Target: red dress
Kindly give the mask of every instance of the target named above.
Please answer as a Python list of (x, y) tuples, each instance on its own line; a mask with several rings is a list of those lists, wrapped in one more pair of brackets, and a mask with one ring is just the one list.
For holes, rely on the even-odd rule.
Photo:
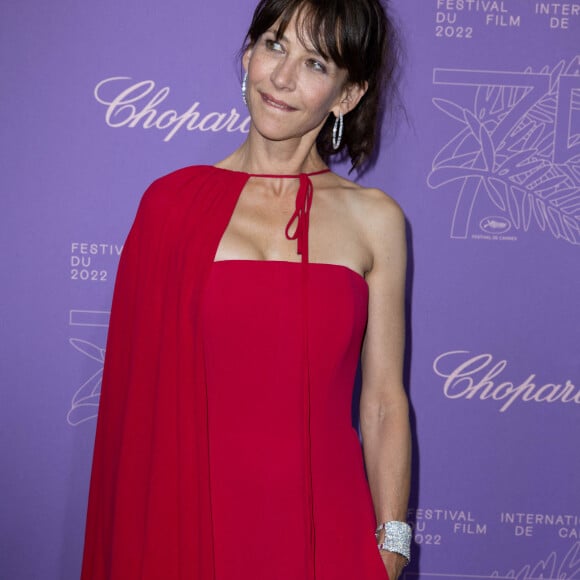
[(295, 213), (286, 234), (293, 230), (303, 262), (212, 261), (240, 194), (251, 175), (208, 167), (186, 168), (155, 182), (144, 196), (121, 259), (113, 301), (89, 499), (82, 580), (388, 580), (373, 536), (375, 521), (357, 433), (351, 426), (351, 401), (354, 377), (366, 321), (368, 292), (364, 278), (344, 266), (308, 263), (308, 213), (313, 193), (309, 177), (301, 175)]
[[(210, 455), (216, 572), (217, 580), (300, 580), (308, 578), (308, 527), (307, 450), (304, 444), (306, 425), (302, 385), (304, 364), (300, 264), (283, 262), (226, 261), (213, 264), (206, 289), (202, 314), (209, 402)], [(353, 383), (367, 312), (367, 287), (363, 277), (341, 265), (309, 264), (310, 428), (315, 539), (316, 580), (385, 580), (387, 576), (373, 537), (374, 517), (357, 434), (351, 426), (351, 406)]]

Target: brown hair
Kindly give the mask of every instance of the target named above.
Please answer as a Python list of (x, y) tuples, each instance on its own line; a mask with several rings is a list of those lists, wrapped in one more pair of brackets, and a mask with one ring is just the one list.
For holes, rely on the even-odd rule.
[(380, 0), (261, 0), (256, 8), (245, 40), (244, 49), (256, 43), (261, 35), (278, 22), (277, 37), (281, 38), (294, 14), (303, 18), (299, 35), (309, 40), (323, 57), (331, 59), (338, 67), (346, 70), (348, 74), (347, 83), (362, 85), (368, 82), (368, 89), (359, 103), (344, 119), (344, 138), (338, 150), (334, 150), (332, 143), (332, 128), (334, 124), (334, 116), (329, 116), (317, 138), (317, 147), (321, 156), (327, 161), (332, 154), (347, 151), (353, 168), (361, 168), (370, 158), (378, 138), (379, 124), (384, 103), (390, 110), (398, 97), (397, 83), (400, 55), (400, 46), (396, 27)]

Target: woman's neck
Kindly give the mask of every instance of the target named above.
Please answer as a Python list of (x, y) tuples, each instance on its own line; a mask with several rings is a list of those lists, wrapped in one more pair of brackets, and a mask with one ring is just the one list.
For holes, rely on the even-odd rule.
[(315, 143), (307, 141), (305, 137), (298, 139), (281, 142), (275, 142), (267, 140), (258, 135), (255, 135), (255, 131), (250, 130), (247, 140), (233, 153), (216, 166), (256, 174), (267, 174), (296, 175), (302, 173), (311, 173), (325, 169), (326, 165), (317, 152)]

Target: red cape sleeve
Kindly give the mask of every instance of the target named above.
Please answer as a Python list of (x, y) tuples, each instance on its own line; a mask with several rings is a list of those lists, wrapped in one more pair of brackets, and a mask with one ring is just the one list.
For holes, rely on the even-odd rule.
[(180, 170), (153, 183), (144, 195), (121, 256), (113, 298), (95, 442), (81, 580), (141, 580), (214, 578), (207, 424), (207, 397), (203, 364), (203, 349), (198, 314), (204, 283), (219, 243), (248, 175), (222, 171), (209, 167), (193, 167)]

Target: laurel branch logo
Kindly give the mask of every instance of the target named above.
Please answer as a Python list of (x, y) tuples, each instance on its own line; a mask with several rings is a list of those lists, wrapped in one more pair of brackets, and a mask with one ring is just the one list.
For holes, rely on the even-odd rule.
[(479, 196), (485, 195), (515, 230), (526, 232), (534, 227), (557, 239), (580, 246), (580, 122), (580, 55), (568, 63), (562, 61), (552, 68), (545, 67), (537, 74), (529, 67), (523, 72), (434, 69), (434, 84), (470, 87), (475, 93), (472, 103), (463, 104), (442, 98), (433, 98), (434, 106), (459, 125), (457, 134), (446, 143), (436, 155), (428, 179), (429, 187), (436, 189), (451, 183), (458, 184), (460, 189), (451, 230), (451, 238), (467, 238), (471, 224), (473, 208)]

